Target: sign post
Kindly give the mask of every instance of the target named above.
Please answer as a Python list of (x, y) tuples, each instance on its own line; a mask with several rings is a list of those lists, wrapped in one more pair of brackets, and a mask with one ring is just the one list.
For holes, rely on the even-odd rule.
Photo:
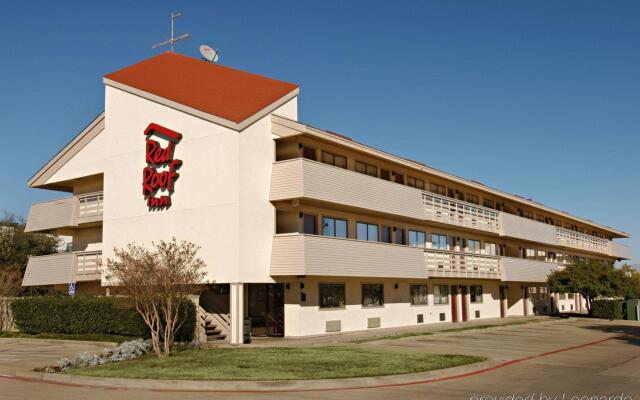
[(76, 293), (76, 283), (74, 282), (70, 282), (68, 286), (68, 295), (74, 297)]

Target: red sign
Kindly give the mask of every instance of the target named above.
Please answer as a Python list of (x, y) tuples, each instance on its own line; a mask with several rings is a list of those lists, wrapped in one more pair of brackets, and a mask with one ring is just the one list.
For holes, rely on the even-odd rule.
[[(143, 170), (142, 191), (147, 202), (147, 206), (151, 209), (159, 209), (171, 207), (171, 195), (174, 189), (174, 184), (180, 175), (176, 172), (182, 166), (182, 161), (174, 158), (174, 153), (175, 147), (181, 139), (182, 135), (169, 129), (153, 123), (151, 123), (146, 129), (144, 133), (146, 137), (146, 146), (145, 156), (147, 165)], [(159, 141), (153, 139), (154, 136), (163, 139), (167, 143), (164, 148)], [(163, 190), (167, 193), (157, 196), (158, 190)]]

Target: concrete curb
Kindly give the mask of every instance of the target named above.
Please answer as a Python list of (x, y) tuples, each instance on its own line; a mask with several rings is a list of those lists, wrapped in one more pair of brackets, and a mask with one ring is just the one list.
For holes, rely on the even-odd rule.
[(11, 344), (16, 343), (20, 343), (26, 341), (38, 341), (39, 343), (52, 344), (50, 345), (63, 344), (93, 344), (98, 345), (104, 347), (117, 347), (117, 343), (113, 342), (88, 341), (80, 340), (55, 339), (37, 338), (0, 338), (0, 342), (5, 343)]
[(123, 390), (167, 391), (178, 392), (268, 392), (309, 391), (360, 389), (375, 387), (395, 386), (432, 381), (453, 379), (492, 369), (503, 363), (493, 360), (487, 361), (450, 368), (419, 373), (356, 378), (303, 380), (259, 381), (224, 381), (170, 380), (107, 378), (79, 376), (60, 373), (17, 372), (15, 376), (26, 380), (37, 381), (74, 386), (90, 387)]

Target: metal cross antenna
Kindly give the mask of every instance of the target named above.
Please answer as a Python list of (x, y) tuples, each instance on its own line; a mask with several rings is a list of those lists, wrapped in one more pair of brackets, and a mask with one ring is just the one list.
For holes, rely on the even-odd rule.
[(182, 15), (180, 12), (173, 13), (172, 11), (171, 16), (171, 34), (170, 39), (153, 45), (152, 48), (156, 48), (164, 46), (169, 44), (171, 52), (175, 51), (174, 50), (174, 43), (178, 41), (185, 40), (189, 38), (191, 34), (183, 34), (177, 37), (174, 37), (174, 20)]

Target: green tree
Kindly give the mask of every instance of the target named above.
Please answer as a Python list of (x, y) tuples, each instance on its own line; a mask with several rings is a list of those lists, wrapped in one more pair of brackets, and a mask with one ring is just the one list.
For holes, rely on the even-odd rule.
[(640, 298), (640, 271), (637, 270), (630, 265), (624, 264), (620, 269), (622, 274), (624, 278), (623, 285), (623, 294), (626, 299), (636, 299)]
[(36, 256), (57, 253), (60, 242), (60, 238), (55, 235), (36, 233), (28, 233), (24, 231), (25, 227), (24, 220), (14, 215), (5, 213), (0, 219), (0, 271), (18, 270), (23, 274), (26, 267), (29, 256)]
[(549, 285), (552, 292), (561, 293), (579, 293), (586, 299), (587, 309), (591, 314), (591, 303), (595, 298), (602, 297), (611, 297), (624, 296), (625, 286), (625, 278), (624, 273), (620, 270), (615, 268), (612, 264), (595, 260), (579, 260), (575, 263), (567, 266), (561, 270), (557, 270), (551, 273), (548, 278)]

